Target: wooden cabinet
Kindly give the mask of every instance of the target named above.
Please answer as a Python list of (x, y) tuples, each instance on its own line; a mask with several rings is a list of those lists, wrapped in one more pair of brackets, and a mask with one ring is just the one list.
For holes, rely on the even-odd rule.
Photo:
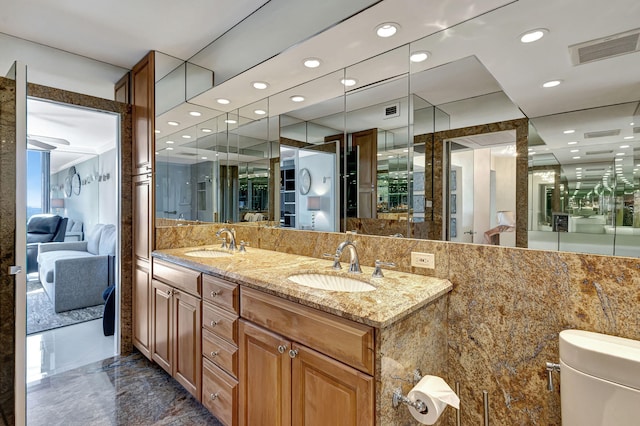
[[(238, 358), (239, 290), (238, 285), (219, 278), (203, 274), (202, 281), (203, 310), (202, 315), (202, 337), (203, 377), (202, 401), (206, 408), (227, 426), (236, 426), (238, 422)], [(257, 424), (270, 424), (262, 422)]]
[(154, 52), (150, 52), (145, 57), (134, 66), (131, 72), (131, 88), (130, 95), (133, 108), (132, 114), (133, 122), (133, 169), (135, 175), (146, 173), (153, 169), (154, 155), (154, 144), (155, 136), (154, 132), (155, 124), (155, 57)]
[[(337, 318), (310, 326), (314, 318), (307, 322), (305, 318), (316, 316), (324, 317), (324, 313), (253, 290), (243, 288), (241, 292), (241, 314), (249, 316), (264, 326), (259, 326), (244, 319), (240, 319), (239, 330), (240, 365), (239, 370), (239, 425), (263, 424), (278, 425), (374, 425), (374, 377), (324, 354), (328, 352), (339, 353), (352, 364), (367, 368), (368, 361), (362, 361), (359, 349), (363, 344), (373, 350), (373, 330), (368, 327)], [(295, 341), (291, 337), (302, 337), (308, 333), (314, 334), (317, 345), (314, 349)], [(283, 308), (284, 312), (280, 315), (271, 316)], [(273, 329), (282, 330), (282, 334), (274, 332)], [(353, 340), (346, 343), (337, 339)], [(269, 309), (272, 302), (273, 310)]]
[(187, 389), (196, 399), (201, 400), (202, 367), (201, 360), (201, 326), (200, 273), (161, 261), (154, 260), (154, 278), (152, 282), (151, 314), (152, 334), (152, 359)]

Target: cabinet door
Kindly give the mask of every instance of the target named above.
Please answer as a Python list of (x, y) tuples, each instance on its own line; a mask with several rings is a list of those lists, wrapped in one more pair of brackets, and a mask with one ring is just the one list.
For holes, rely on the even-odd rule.
[(201, 400), (201, 364), (202, 360), (201, 341), (201, 303), (200, 299), (186, 293), (173, 289), (173, 340), (174, 344), (173, 363), (173, 376), (180, 383), (199, 401)]
[(150, 253), (153, 249), (153, 228), (154, 224), (153, 217), (153, 190), (151, 174), (134, 177), (133, 182), (133, 246), (134, 260), (143, 259), (150, 263)]
[(142, 354), (151, 360), (151, 328), (150, 324), (151, 318), (150, 312), (151, 286), (151, 276), (148, 262), (141, 260), (134, 260), (135, 266), (133, 280), (133, 290), (132, 294), (133, 300), (133, 343), (135, 347), (139, 349)]
[(172, 287), (156, 280), (152, 280), (152, 346), (152, 359), (166, 371), (172, 375), (172, 339)]
[(131, 74), (131, 102), (133, 106), (132, 116), (133, 120), (133, 158), (134, 174), (139, 174), (146, 173), (152, 170), (154, 154), (154, 142), (155, 136), (154, 132), (155, 116), (155, 61), (154, 52), (150, 52), (137, 64), (133, 68)]
[(294, 344), (293, 348), (296, 353), (292, 363), (292, 421), (294, 425), (316, 426), (369, 426), (374, 424), (374, 381), (372, 377), (364, 374), (350, 367), (303, 346)]
[(239, 373), (239, 424), (247, 426), (259, 425), (282, 426), (291, 426), (291, 359), (288, 353), (291, 344), (280, 336), (240, 319), (239, 332), (239, 350), (241, 358)]

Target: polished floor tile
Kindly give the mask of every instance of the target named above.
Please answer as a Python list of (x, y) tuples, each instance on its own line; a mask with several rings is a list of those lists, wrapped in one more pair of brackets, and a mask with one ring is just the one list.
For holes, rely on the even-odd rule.
[(83, 425), (201, 425), (223, 426), (212, 415), (172, 378), (156, 365), (150, 362), (139, 353), (137, 352), (127, 356), (118, 356), (48, 377), (30, 385), (27, 397), (27, 426), (52, 425), (68, 426)]

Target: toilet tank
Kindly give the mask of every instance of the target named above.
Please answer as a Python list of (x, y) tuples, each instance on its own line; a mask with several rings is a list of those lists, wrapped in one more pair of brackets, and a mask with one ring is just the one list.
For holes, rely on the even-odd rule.
[(562, 426), (587, 426), (604, 425), (609, 426), (640, 425), (640, 342), (634, 340), (580, 330), (564, 330), (559, 335), (561, 407)]

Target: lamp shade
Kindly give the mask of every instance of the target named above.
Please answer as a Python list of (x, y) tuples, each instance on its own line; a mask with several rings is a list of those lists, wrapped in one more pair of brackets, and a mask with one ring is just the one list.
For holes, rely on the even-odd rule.
[(51, 208), (64, 208), (64, 199), (58, 198), (55, 198), (51, 199)]
[(322, 198), (318, 196), (308, 196), (307, 199), (307, 210), (310, 211), (316, 211), (321, 210)]

